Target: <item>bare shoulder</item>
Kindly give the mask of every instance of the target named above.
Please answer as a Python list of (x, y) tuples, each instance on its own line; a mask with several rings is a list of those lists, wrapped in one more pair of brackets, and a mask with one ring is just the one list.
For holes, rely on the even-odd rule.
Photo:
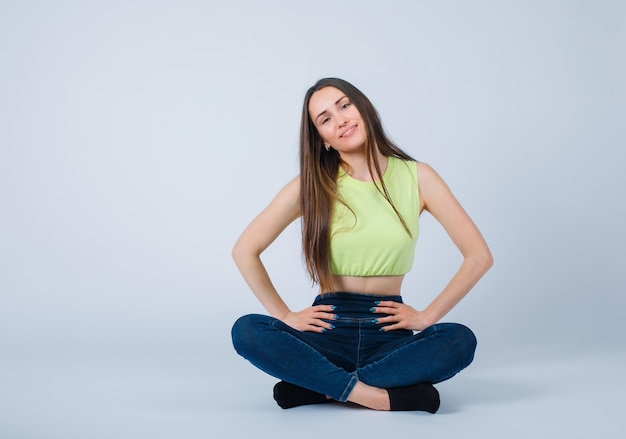
[(283, 186), (263, 212), (263, 215), (270, 218), (274, 221), (281, 223), (285, 220), (289, 222), (294, 220), (300, 216), (300, 177), (298, 176), (289, 181), (285, 186)]
[(436, 172), (434, 168), (428, 164), (424, 162), (418, 162), (417, 165), (418, 179), (418, 183), (420, 188), (420, 192), (424, 192), (427, 193), (433, 190), (443, 190), (441, 189), (449, 190), (446, 184), (440, 175)]
[(296, 193), (299, 197), (300, 185), (300, 176), (298, 175), (290, 181), (285, 185), (284, 189), (291, 193)]
[(437, 173), (433, 167), (428, 164), (424, 162), (419, 161), (417, 164), (417, 169), (419, 181), (420, 184), (426, 184), (435, 180), (442, 180), (438, 173)]
[(280, 202), (299, 206), (300, 190), (300, 177), (296, 176), (283, 187), (278, 193), (275, 198), (275, 201), (280, 201)]

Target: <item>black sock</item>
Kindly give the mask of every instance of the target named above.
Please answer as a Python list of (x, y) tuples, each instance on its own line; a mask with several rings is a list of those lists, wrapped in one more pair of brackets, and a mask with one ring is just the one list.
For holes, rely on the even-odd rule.
[(325, 395), (284, 381), (279, 381), (274, 387), (273, 393), (275, 400), (281, 408), (286, 409), (303, 405), (318, 404), (325, 403), (331, 401)]
[(387, 389), (390, 399), (391, 411), (402, 411), (415, 410), (426, 411), (434, 414), (438, 409), (440, 404), (439, 393), (430, 383), (424, 382), (408, 386), (392, 388)]

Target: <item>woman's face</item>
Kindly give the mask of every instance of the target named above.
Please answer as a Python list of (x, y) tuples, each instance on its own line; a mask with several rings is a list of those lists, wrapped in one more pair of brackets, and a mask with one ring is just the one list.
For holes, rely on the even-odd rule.
[(312, 120), (324, 142), (325, 146), (329, 145), (340, 153), (356, 152), (362, 148), (366, 140), (365, 124), (358, 110), (345, 94), (336, 88), (329, 86), (314, 92), (309, 101), (309, 113)]

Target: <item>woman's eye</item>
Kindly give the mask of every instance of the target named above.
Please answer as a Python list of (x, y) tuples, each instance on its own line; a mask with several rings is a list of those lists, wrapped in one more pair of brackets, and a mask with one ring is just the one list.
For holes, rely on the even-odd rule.
[(325, 118), (322, 120), (322, 124), (324, 124), (328, 121), (329, 121), (330, 118), (326, 117), (328, 118)]
[(347, 102), (343, 104), (341, 108), (344, 109), (351, 105), (350, 102)]

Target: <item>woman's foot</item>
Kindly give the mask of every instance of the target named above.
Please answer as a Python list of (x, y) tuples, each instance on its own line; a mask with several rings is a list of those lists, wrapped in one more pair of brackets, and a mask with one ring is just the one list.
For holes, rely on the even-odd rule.
[(284, 381), (279, 381), (274, 387), (273, 393), (275, 401), (281, 408), (286, 409), (303, 405), (320, 404), (329, 402), (331, 399), (322, 394)]
[(399, 387), (384, 389), (371, 386), (359, 381), (354, 387), (347, 400), (374, 410), (391, 411), (411, 411), (416, 410), (434, 413), (438, 410), (440, 402), (438, 391), (429, 383), (420, 383), (408, 386)]
[(392, 388), (387, 389), (389, 396), (391, 411), (406, 411), (413, 410), (426, 411), (434, 414), (438, 409), (440, 405), (440, 400), (438, 391), (432, 384), (424, 382), (408, 386)]

